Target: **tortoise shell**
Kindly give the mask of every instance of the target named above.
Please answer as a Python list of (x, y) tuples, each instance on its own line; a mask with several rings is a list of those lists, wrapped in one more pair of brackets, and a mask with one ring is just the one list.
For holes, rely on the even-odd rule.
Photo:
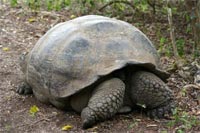
[(139, 30), (135, 27), (123, 21), (101, 16), (93, 15), (89, 15), (81, 17), (59, 24), (52, 28), (42, 37), (39, 40), (30, 53), (27, 61), (26, 80), (32, 87), (35, 92), (43, 94), (44, 96), (61, 98), (65, 98), (72, 95), (93, 84), (102, 77), (111, 73), (116, 70), (122, 69), (128, 65), (136, 65), (145, 67), (163, 79), (167, 79), (168, 75), (165, 71), (161, 70), (159, 64), (159, 57), (156, 50), (150, 40)]

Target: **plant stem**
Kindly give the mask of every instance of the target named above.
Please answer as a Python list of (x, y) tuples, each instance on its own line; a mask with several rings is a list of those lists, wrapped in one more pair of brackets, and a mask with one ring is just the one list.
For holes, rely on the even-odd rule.
[(172, 13), (171, 8), (168, 7), (168, 11), (167, 9), (168, 15), (168, 19), (170, 30), (170, 36), (172, 43), (173, 51), (173, 55), (174, 53), (175, 58), (179, 58), (179, 54), (178, 54), (176, 45), (175, 41), (175, 37), (173, 24), (172, 17)]

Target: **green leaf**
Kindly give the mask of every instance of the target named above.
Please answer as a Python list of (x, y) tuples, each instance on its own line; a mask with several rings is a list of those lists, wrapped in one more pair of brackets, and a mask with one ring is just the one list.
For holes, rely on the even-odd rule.
[(177, 45), (178, 52), (181, 57), (184, 55), (184, 51), (185, 41), (184, 39), (178, 39), (176, 42), (176, 47)]
[(166, 38), (165, 37), (161, 37), (160, 40), (160, 45), (164, 45), (166, 42)]
[(179, 130), (178, 128), (177, 133), (184, 133), (184, 131), (180, 129)]
[(10, 3), (12, 7), (16, 7), (18, 3), (17, 0), (10, 0)]
[(162, 131), (160, 132), (162, 133), (168, 133), (168, 131), (164, 130)]
[(67, 7), (68, 6), (71, 4), (71, 0), (65, 0), (64, 3)]

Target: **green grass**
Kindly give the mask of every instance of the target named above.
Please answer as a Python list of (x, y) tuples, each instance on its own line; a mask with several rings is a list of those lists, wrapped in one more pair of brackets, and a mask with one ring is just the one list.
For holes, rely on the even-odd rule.
[(173, 120), (169, 121), (167, 124), (167, 126), (171, 128), (173, 127), (177, 127), (177, 128), (176, 132), (179, 133), (184, 133), (190, 130), (191, 128), (192, 130), (192, 127), (196, 126), (200, 126), (200, 122), (197, 118), (196, 116), (190, 115), (186, 112), (180, 109), (181, 108), (176, 108), (173, 112)]

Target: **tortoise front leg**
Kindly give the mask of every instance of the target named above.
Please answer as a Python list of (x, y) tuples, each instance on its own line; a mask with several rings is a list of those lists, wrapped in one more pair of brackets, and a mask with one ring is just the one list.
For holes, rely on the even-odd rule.
[(33, 93), (32, 89), (28, 83), (24, 81), (24, 82), (21, 83), (17, 88), (16, 92), (19, 94), (24, 94), (24, 95), (28, 94), (32, 94)]
[(132, 84), (131, 89), (131, 98), (134, 103), (145, 106), (147, 110), (147, 115), (151, 117), (152, 118), (161, 118), (166, 117), (164, 116), (172, 113), (172, 110), (175, 106), (173, 93), (172, 92), (168, 87), (162, 80), (152, 73), (143, 71), (139, 71), (139, 72), (134, 73), (133, 77), (132, 75), (131, 84)]
[(93, 92), (91, 97), (89, 100), (87, 107), (84, 108), (81, 113), (81, 117), (83, 122), (83, 128), (88, 128), (95, 124), (96, 122), (105, 120), (115, 115), (121, 107), (123, 103), (124, 94), (125, 90), (125, 84), (121, 80), (117, 78), (115, 78), (105, 81), (98, 86)]

